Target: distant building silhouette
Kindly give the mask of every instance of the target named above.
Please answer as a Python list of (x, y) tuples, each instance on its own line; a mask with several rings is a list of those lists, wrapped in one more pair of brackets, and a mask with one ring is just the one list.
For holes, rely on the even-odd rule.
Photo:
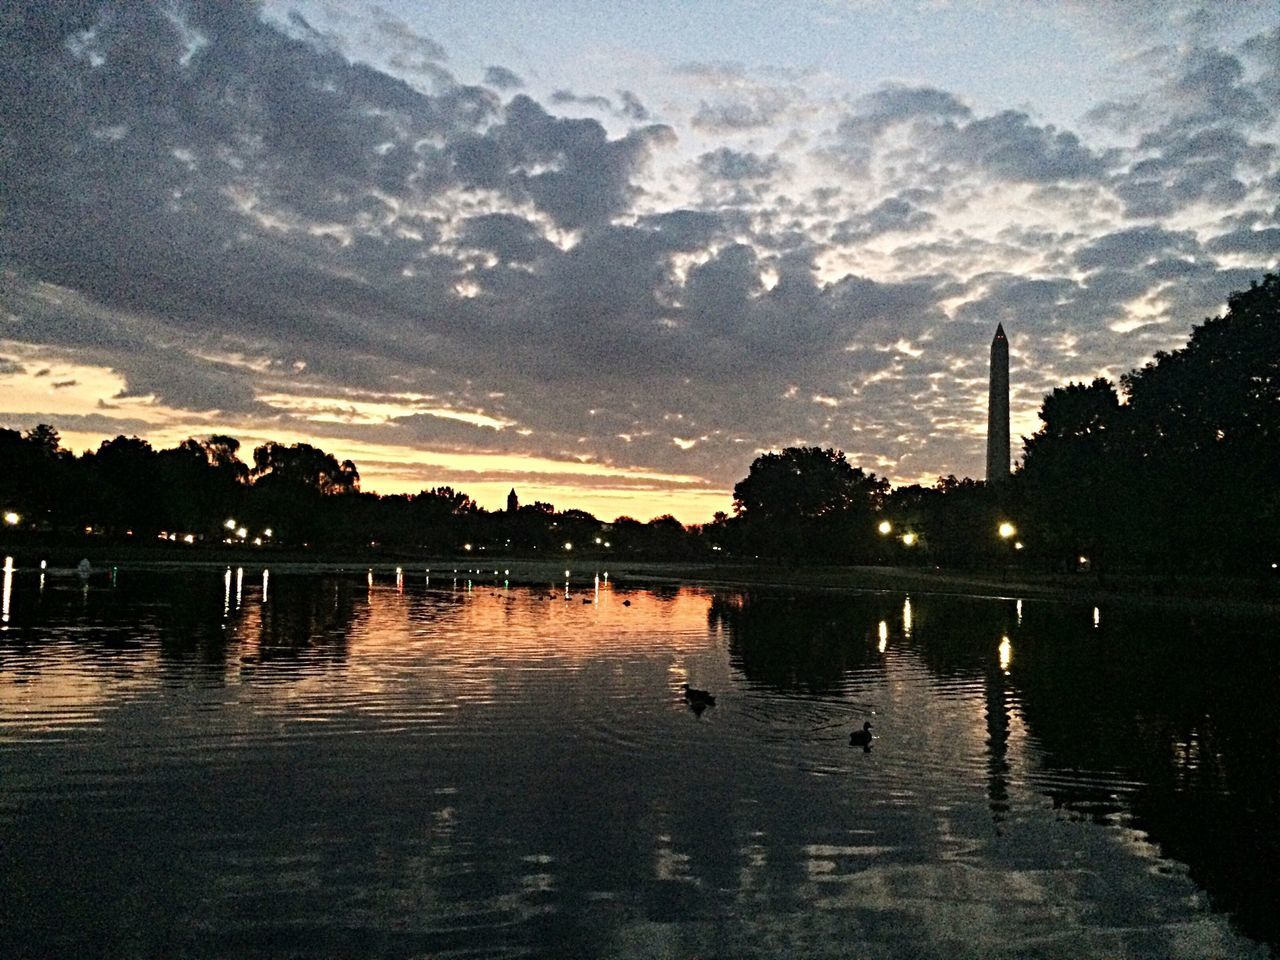
[(999, 323), (991, 345), (988, 417), (986, 476), (987, 483), (998, 483), (1008, 478), (1010, 473), (1009, 381), (1009, 357), (1008, 342), (1002, 327)]
[(510, 513), (514, 513), (518, 511), (519, 507), (519, 502), (516, 492), (513, 487), (508, 495), (506, 509)]

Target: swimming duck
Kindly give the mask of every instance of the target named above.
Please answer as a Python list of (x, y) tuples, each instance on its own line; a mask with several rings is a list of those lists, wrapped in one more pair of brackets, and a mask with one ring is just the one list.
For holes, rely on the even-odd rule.
[(687, 684), (683, 685), (685, 699), (692, 705), (714, 706), (716, 702), (716, 698), (709, 691), (692, 688)]
[(850, 736), (850, 744), (854, 746), (861, 746), (869, 750), (873, 738), (871, 732), (871, 722), (864, 722), (862, 729), (853, 731)]

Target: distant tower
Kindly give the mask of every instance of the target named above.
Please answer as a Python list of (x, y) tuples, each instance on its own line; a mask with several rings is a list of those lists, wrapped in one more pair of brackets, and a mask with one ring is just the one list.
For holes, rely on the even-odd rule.
[(513, 487), (508, 495), (506, 510), (510, 513), (514, 513), (518, 511), (519, 503), (516, 492)]
[(998, 324), (991, 346), (988, 416), (986, 477), (988, 484), (998, 483), (1008, 479), (1010, 471), (1009, 384), (1009, 358), (1008, 343), (1002, 325)]

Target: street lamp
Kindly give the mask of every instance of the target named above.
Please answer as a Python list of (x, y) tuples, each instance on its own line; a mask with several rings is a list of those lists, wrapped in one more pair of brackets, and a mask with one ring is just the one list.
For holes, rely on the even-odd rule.
[(892, 525), (889, 520), (884, 520), (879, 523), (878, 528), (877, 528), (880, 534), (887, 535), (891, 533), (892, 529)]
[(230, 518), (225, 521), (224, 526), (226, 529), (234, 531), (237, 526), (235, 519)]
[(564, 549), (567, 551), (571, 551), (572, 549), (572, 543), (567, 541), (564, 545)]
[(1004, 521), (999, 524), (998, 533), (1001, 538), (1006, 540), (1013, 536), (1017, 533), (1016, 527), (1008, 521)]
[(903, 534), (901, 539), (903, 544), (908, 547), (913, 545), (916, 542), (917, 538), (915, 534), (911, 532), (908, 532)]
[(7, 525), (14, 526), (18, 525), (21, 520), (21, 515), (14, 511), (9, 511), (4, 513), (3, 517), (4, 521)]

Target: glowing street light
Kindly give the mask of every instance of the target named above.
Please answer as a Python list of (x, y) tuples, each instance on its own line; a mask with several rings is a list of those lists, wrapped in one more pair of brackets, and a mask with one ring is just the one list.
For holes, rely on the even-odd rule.
[(567, 551), (571, 551), (573, 547), (571, 542), (566, 542), (564, 545), (564, 549)]
[(4, 513), (3, 517), (4, 521), (7, 525), (14, 526), (20, 523), (22, 517), (17, 512), (9, 511)]
[(246, 527), (241, 526), (237, 528), (235, 532), (237, 537), (244, 539), (248, 536), (248, 531)]
[(265, 538), (269, 538), (273, 536), (273, 529), (268, 527), (263, 531), (263, 535)]
[(902, 542), (905, 546), (911, 546), (916, 542), (917, 538), (915, 534), (911, 532), (908, 532), (903, 534), (901, 538)]
[(224, 526), (226, 529), (234, 531), (237, 527), (237, 524), (234, 518), (230, 518), (225, 521)]
[(887, 535), (891, 533), (892, 529), (892, 525), (889, 520), (884, 520), (879, 523), (878, 528), (877, 528), (880, 534)]
[(1013, 536), (1017, 533), (1016, 527), (1008, 521), (1004, 521), (999, 524), (998, 533), (1001, 538), (1006, 540)]
[(1015, 550), (1020, 550), (1024, 549), (1024, 544), (1020, 541), (1015, 541), (1014, 546)]

